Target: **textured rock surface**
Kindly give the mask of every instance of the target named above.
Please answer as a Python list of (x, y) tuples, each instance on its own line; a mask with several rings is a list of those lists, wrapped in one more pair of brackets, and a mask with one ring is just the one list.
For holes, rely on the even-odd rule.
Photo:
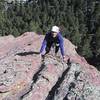
[[(64, 41), (64, 45), (66, 54), (70, 57), (70, 62), (67, 63), (62, 61), (61, 59), (54, 56), (53, 57), (53, 53), (51, 50), (51, 54), (47, 56), (46, 57), (44, 61), (41, 61), (41, 58), (39, 54), (39, 50), (41, 46), (42, 41), (44, 37), (45, 36), (34, 34), (36, 33), (31, 32), (27, 32), (22, 35), (16, 38), (10, 35), (11, 36), (0, 37), (0, 100), (99, 100), (100, 98), (100, 72), (93, 66), (88, 64), (86, 60), (78, 55), (75, 49), (75, 47), (69, 40), (65, 39)], [(59, 51), (58, 56), (60, 56), (60, 52)]]

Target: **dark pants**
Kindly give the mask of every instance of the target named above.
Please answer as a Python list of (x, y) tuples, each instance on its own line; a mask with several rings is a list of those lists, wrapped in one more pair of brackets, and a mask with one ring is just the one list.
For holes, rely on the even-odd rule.
[[(44, 54), (48, 54), (50, 52), (51, 46), (52, 48), (53, 43), (48, 43), (46, 47), (46, 53)], [(54, 43), (55, 51), (55, 55), (59, 50), (59, 45), (56, 44), (58, 43)]]

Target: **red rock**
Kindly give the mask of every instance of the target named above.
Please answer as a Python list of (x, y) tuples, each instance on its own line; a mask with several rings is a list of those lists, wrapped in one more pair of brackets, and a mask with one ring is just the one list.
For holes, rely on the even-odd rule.
[[(44, 62), (41, 62), (41, 58), (40, 57), (39, 52), (44, 36), (42, 35), (37, 35), (36, 33), (32, 32), (27, 32), (22, 35), (16, 38), (10, 35), (4, 37), (0, 37), (0, 100), (21, 100), (19, 99), (26, 100), (61, 100), (65, 99), (74, 100), (75, 98), (79, 99), (92, 100), (99, 100), (100, 96), (100, 72), (93, 66), (88, 64), (88, 63), (83, 56), (82, 58), (76, 51), (76, 46), (72, 44), (69, 40), (65, 39), (64, 40), (65, 54), (69, 56), (71, 61), (69, 65), (64, 62), (62, 62), (60, 58), (58, 59), (50, 53), (50, 55), (45, 58)], [(61, 55), (59, 51), (58, 55)]]

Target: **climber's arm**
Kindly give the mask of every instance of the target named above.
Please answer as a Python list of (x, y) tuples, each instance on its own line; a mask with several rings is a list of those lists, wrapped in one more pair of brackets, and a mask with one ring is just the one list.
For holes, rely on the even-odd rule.
[(47, 43), (48, 33), (47, 33), (42, 43), (41, 50), (40, 48), (40, 53), (42, 53), (45, 48), (45, 47)]
[(42, 53), (46, 45), (46, 40), (44, 38), (40, 51), (40, 53)]
[(59, 34), (59, 44), (61, 53), (64, 58), (64, 42), (63, 38), (61, 34)]

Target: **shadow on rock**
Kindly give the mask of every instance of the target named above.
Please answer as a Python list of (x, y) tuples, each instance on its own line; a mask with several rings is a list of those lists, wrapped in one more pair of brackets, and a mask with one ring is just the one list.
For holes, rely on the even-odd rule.
[(31, 51), (29, 52), (24, 52), (18, 53), (15, 55), (24, 56), (35, 54), (39, 54), (39, 52)]

